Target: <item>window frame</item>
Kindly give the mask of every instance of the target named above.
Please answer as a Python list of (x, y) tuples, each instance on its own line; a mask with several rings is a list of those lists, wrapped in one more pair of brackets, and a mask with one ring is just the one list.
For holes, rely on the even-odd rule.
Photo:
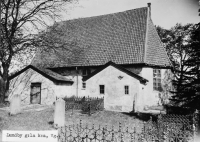
[(82, 89), (86, 89), (86, 82), (82, 82)]
[(82, 71), (82, 76), (87, 76), (88, 74), (88, 69), (84, 68)]
[[(99, 91), (100, 95), (104, 95), (105, 93), (105, 85), (104, 84), (100, 84), (99, 87)], [(101, 86), (103, 86), (103, 93), (101, 92), (102, 90)]]
[(91, 72), (90, 68), (88, 67), (84, 67), (82, 70), (82, 76), (88, 76)]
[(32, 98), (33, 100), (32, 95), (32, 91), (34, 90), (31, 90), (35, 87), (39, 87), (40, 88), (39, 93), (40, 91), (40, 99), (39, 104), (41, 104), (42, 91), (41, 93), (42, 89), (42, 83), (40, 82), (31, 82), (30, 87), (30, 104), (35, 104), (33, 103), (32, 102)]
[(153, 91), (161, 91), (162, 86), (161, 81), (161, 69), (153, 69)]
[[(125, 95), (129, 95), (130, 93), (129, 85), (124, 85), (124, 91)], [(126, 87), (127, 87), (127, 88), (126, 89)]]

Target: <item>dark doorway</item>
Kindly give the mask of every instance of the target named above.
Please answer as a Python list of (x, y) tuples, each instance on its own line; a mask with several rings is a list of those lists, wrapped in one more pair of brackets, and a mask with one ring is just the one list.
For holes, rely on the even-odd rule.
[(30, 102), (32, 104), (40, 104), (41, 102), (41, 83), (31, 83), (31, 87)]

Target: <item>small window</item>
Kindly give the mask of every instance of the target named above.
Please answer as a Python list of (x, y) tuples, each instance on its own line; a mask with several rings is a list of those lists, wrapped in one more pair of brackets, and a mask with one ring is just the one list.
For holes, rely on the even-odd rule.
[(88, 74), (87, 69), (83, 69), (82, 75), (85, 76), (89, 75)]
[(88, 68), (83, 68), (82, 73), (83, 76), (86, 76), (90, 74), (90, 69)]
[(125, 93), (126, 94), (128, 95), (129, 93), (129, 86), (126, 85), (125, 87), (124, 85)]
[(86, 83), (84, 81), (82, 84), (82, 88), (85, 89), (86, 87)]
[(99, 85), (100, 93), (100, 94), (104, 94), (105, 92), (105, 86), (103, 85)]
[(159, 69), (153, 69), (153, 90), (155, 90), (160, 91), (161, 89), (161, 70)]

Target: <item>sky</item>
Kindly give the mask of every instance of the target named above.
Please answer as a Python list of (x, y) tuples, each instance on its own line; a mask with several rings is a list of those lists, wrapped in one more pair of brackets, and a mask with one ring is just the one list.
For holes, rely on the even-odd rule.
[(200, 7), (198, 4), (198, 0), (79, 0), (78, 4), (77, 4), (69, 9), (67, 15), (64, 15), (64, 20), (80, 18), (84, 17), (88, 17), (107, 14), (112, 13), (120, 12), (128, 10), (147, 6), (147, 3), (151, 3), (151, 16), (154, 23), (154, 25), (158, 25), (164, 28), (168, 29), (172, 27), (177, 23), (187, 24), (188, 23), (196, 23), (200, 22), (200, 16), (198, 16), (198, 10)]

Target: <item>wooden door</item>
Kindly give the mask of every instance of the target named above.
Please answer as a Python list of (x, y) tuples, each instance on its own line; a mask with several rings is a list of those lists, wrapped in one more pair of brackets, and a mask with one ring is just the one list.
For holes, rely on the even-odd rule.
[(40, 104), (41, 102), (41, 83), (32, 83), (31, 86), (30, 103), (33, 104)]

